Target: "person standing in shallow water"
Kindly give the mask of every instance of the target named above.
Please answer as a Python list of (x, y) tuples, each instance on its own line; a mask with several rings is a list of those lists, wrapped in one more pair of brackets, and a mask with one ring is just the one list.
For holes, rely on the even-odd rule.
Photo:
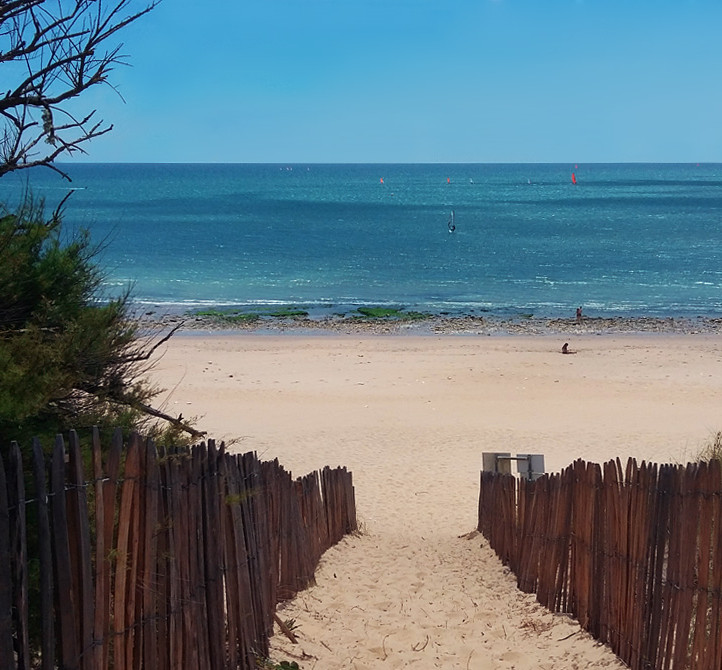
[(583, 307), (579, 306), (576, 311), (576, 318), (577, 322), (583, 321), (582, 320), (582, 308)]

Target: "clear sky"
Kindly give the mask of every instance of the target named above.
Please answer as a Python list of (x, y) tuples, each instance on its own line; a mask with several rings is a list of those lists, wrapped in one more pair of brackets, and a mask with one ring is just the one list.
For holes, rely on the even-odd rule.
[(117, 68), (113, 80), (126, 102), (105, 86), (89, 96), (103, 119), (116, 125), (113, 133), (90, 144), (88, 161), (214, 162), (722, 162), (722, 0), (203, 0), (164, 0), (158, 8), (122, 34), (131, 67)]

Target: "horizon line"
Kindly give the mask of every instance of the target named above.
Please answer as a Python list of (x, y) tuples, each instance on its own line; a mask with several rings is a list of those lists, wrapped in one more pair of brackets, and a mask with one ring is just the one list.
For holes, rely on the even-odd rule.
[(54, 161), (53, 164), (64, 165), (95, 165), (99, 164), (138, 165), (274, 165), (282, 166), (291, 165), (572, 165), (692, 165), (697, 166), (722, 164), (722, 159), (714, 161), (580, 161), (442, 161), (437, 162), (429, 161), (286, 161), (148, 161), (141, 160), (133, 161), (72, 160), (68, 161)]

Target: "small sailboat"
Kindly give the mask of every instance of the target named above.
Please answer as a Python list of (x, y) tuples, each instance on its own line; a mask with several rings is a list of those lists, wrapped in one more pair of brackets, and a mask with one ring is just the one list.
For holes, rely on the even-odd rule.
[(576, 185), (577, 183), (576, 177), (574, 172), (572, 172), (571, 178), (572, 184)]
[(455, 222), (455, 211), (451, 209), (450, 217), (448, 223), (448, 232), (450, 233), (454, 233), (456, 229)]

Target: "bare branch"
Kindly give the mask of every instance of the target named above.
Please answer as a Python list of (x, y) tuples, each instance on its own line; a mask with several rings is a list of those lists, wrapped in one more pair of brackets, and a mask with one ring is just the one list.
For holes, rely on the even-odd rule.
[[(133, 400), (117, 397), (107, 397), (106, 401), (114, 405), (125, 407), (139, 411), (145, 414), (165, 421), (176, 428), (190, 435), (195, 439), (199, 439), (207, 435), (206, 431), (200, 431), (196, 429), (186, 421), (184, 421), (181, 413), (178, 417), (175, 417), (155, 408), (148, 404), (138, 400)], [(77, 401), (82, 401), (82, 399), (87, 399), (91, 405), (94, 401), (93, 394), (85, 390), (73, 389), (70, 395)]]
[[(0, 97), (0, 176), (12, 171), (44, 165), (63, 173), (51, 164), (59, 157), (81, 151), (87, 142), (110, 131), (113, 125), (92, 121), (97, 110), (90, 110), (77, 119), (64, 106), (98, 83), (110, 85), (108, 79), (115, 66), (126, 64), (121, 43), (111, 44), (117, 33), (155, 8), (160, 0), (150, 0), (138, 10), (131, 9), (136, 0), (114, 0), (109, 4), (100, 0), (12, 0), (0, 1), (0, 65), (5, 65), (2, 82), (13, 82)], [(55, 119), (63, 116), (70, 119), (59, 125)]]
[(135, 403), (133, 406), (139, 409), (145, 413), (151, 416), (162, 419), (166, 421), (175, 427), (189, 434), (195, 438), (201, 438), (206, 435), (206, 431), (198, 431), (189, 424), (183, 421), (181, 415), (177, 418), (162, 412), (149, 405), (142, 403)]
[(140, 361), (149, 360), (158, 348), (172, 337), (186, 322), (182, 321), (177, 324), (163, 337), (152, 345), (148, 350), (144, 351), (133, 360)]

